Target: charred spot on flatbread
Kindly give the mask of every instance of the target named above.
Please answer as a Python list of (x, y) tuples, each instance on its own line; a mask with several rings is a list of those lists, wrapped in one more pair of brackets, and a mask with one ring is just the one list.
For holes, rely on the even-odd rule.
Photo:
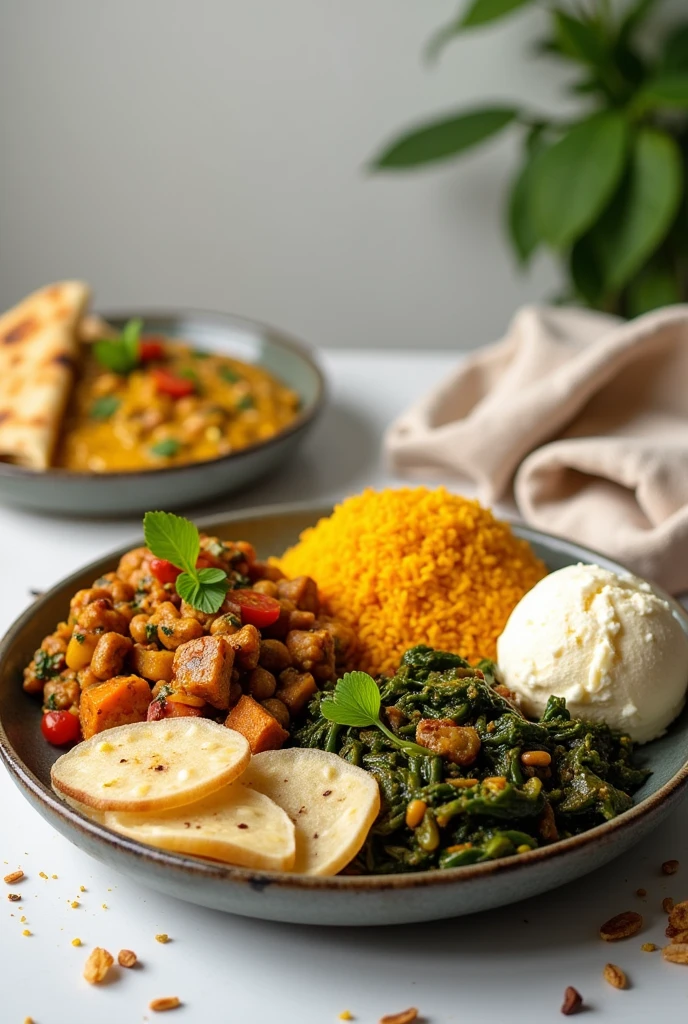
[(38, 321), (34, 318), (28, 317), (15, 325), (2, 335), (0, 339), (4, 344), (14, 344), (22, 341), (36, 331), (40, 325)]

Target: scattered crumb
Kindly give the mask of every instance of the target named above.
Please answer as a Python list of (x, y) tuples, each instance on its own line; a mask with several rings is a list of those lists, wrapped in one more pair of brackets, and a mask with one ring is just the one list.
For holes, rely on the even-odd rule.
[(170, 941), (168, 934), (164, 933), (155, 934), (155, 938), (157, 942), (164, 944)]
[(19, 881), (24, 877), (24, 873), (22, 869), (19, 869), (6, 875), (3, 879), (5, 883), (9, 884), (13, 884)]
[(127, 968), (132, 968), (137, 962), (137, 956), (132, 950), (126, 949), (120, 949), (118, 956), (118, 962), (120, 966)]
[(338, 1016), (338, 1020), (349, 1021), (354, 1020), (353, 1016), (349, 1010), (343, 1010)]
[(27, 916), (22, 915), (22, 916), (20, 919), (20, 923), (26, 923), (27, 918), (25, 917)]
[(21, 897), (19, 894), (15, 893), (8, 893), (7, 898), (8, 900), (12, 902), (16, 902), (20, 901)]
[(661, 866), (661, 870), (664, 875), (671, 875), (676, 874), (678, 870), (680, 865), (678, 860), (669, 860), (664, 862)]
[(81, 892), (85, 892), (87, 891), (85, 886), (81, 885), (79, 887), (79, 891)]
[(109, 892), (113, 891), (112, 888), (108, 887), (107, 890)]
[(77, 947), (81, 946), (82, 944), (82, 940), (78, 937), (73, 938), (71, 941), (72, 946)]
[(149, 1004), (149, 1007), (152, 1011), (161, 1012), (173, 1009), (182, 1005), (178, 997), (174, 996), (175, 997), (163, 997), (152, 1000)]
[(101, 947), (95, 947), (89, 955), (84, 966), (83, 975), (87, 982), (94, 984), (103, 981), (107, 973), (114, 963), (114, 959), (108, 951)]
[(647, 890), (643, 888), (640, 888), (636, 890), (636, 895), (640, 898), (645, 898), (647, 895)]
[(628, 982), (627, 977), (624, 971), (616, 965), (608, 963), (604, 966), (603, 974), (604, 980), (613, 987), (619, 989), (624, 989), (628, 987)]
[(74, 909), (78, 908), (80, 905), (79, 901), (75, 899), (76, 900), (74, 900), (70, 902), (70, 906)]
[(102, 909), (107, 910), (108, 908), (107, 904), (105, 903), (102, 904)]
[(24, 1021), (24, 1024), (34, 1024), (34, 1022), (32, 1018), (28, 1017), (26, 1017)]
[(45, 872), (41, 871), (39, 873), (39, 877), (46, 879), (48, 878), (48, 876)]
[(52, 874), (51, 877), (53, 879), (58, 879), (58, 878), (57, 874)]
[(568, 986), (565, 991), (564, 1000), (561, 1009), (562, 1015), (573, 1015), (579, 1012), (583, 1005), (583, 1000), (581, 995), (573, 986)]
[(27, 928), (22, 931), (22, 935), (27, 937), (32, 935), (32, 932)]
[(670, 897), (665, 897), (662, 902), (662, 908), (665, 913), (669, 913), (673, 910), (674, 904), (674, 900)]
[(655, 944), (651, 942), (647, 942), (641, 946), (641, 950), (645, 952), (652, 952), (656, 951), (659, 947)]

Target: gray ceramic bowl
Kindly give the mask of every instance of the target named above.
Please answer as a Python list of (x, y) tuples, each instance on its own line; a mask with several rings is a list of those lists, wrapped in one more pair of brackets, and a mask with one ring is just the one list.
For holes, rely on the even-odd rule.
[[(121, 551), (80, 570), (44, 596), (13, 625), (0, 647), (0, 753), (17, 785), (36, 810), (68, 839), (100, 860), (158, 890), (201, 905), (256, 918), (319, 925), (372, 925), (408, 923), (451, 917), (492, 908), (544, 892), (598, 868), (650, 833), (678, 802), (688, 782), (688, 714), (684, 714), (665, 737), (641, 749), (641, 758), (654, 772), (637, 796), (635, 806), (615, 819), (581, 835), (523, 855), (451, 870), (387, 876), (317, 878), (234, 868), (161, 851), (133, 842), (89, 821), (63, 803), (50, 789), (50, 765), (60, 753), (46, 744), (40, 735), (40, 706), (21, 692), (21, 672), (43, 637), (65, 613), (71, 594), (115, 566)], [(221, 537), (252, 541), (261, 556), (282, 551), (303, 529), (331, 510), (293, 506), (229, 515), (204, 522), (202, 527)], [(514, 532), (527, 539), (552, 570), (580, 561), (592, 561), (617, 571), (620, 566), (586, 549), (524, 527), (517, 527)], [(688, 634), (688, 618), (677, 604), (674, 612)]]
[(93, 516), (106, 516), (141, 513), (152, 508), (176, 508), (232, 493), (251, 484), (287, 461), (312, 425), (324, 402), (325, 394), (324, 378), (316, 362), (306, 349), (279, 331), (255, 322), (224, 314), (205, 312), (160, 312), (141, 310), (102, 314), (114, 327), (121, 327), (129, 318), (140, 317), (145, 323), (145, 332), (183, 338), (201, 349), (233, 356), (249, 363), (259, 364), (298, 393), (301, 399), (301, 410), (293, 423), (272, 438), (239, 451), (208, 461), (152, 470), (103, 474), (55, 469), (39, 472), (0, 462), (0, 501), (48, 512)]

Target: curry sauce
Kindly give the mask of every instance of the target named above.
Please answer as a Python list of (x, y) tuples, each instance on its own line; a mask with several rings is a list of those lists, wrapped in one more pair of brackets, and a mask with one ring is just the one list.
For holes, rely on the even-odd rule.
[(298, 415), (300, 397), (262, 368), (232, 358), (199, 351), (186, 344), (155, 337), (142, 340), (142, 351), (150, 354), (127, 375), (110, 372), (95, 359), (89, 345), (84, 345), (80, 371), (66, 415), (53, 465), (76, 471), (101, 473), (152, 469), (213, 459), (268, 439), (289, 425)]

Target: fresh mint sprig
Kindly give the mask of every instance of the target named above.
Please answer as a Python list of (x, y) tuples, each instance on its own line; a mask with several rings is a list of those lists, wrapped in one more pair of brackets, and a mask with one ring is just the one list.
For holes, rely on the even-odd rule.
[(117, 338), (99, 340), (94, 343), (93, 350), (97, 361), (106, 368), (118, 374), (125, 375), (132, 371), (140, 362), (140, 337), (143, 326), (143, 322), (139, 317), (128, 321)]
[(380, 719), (381, 702), (380, 691), (374, 679), (367, 673), (360, 671), (354, 671), (345, 674), (337, 683), (332, 695), (322, 700), (320, 707), (322, 715), (329, 721), (342, 725), (362, 728), (372, 726), (377, 728), (391, 741), (407, 753), (427, 755), (431, 753), (427, 748), (413, 742), (404, 740), (395, 735)]
[(186, 518), (162, 511), (155, 511), (144, 514), (143, 528), (146, 545), (155, 557), (169, 562), (182, 571), (176, 580), (176, 590), (183, 600), (198, 610), (207, 614), (214, 614), (219, 610), (225, 598), (229, 584), (226, 572), (222, 569), (210, 567), (198, 569), (196, 565), (200, 552), (200, 537), (196, 526)]

